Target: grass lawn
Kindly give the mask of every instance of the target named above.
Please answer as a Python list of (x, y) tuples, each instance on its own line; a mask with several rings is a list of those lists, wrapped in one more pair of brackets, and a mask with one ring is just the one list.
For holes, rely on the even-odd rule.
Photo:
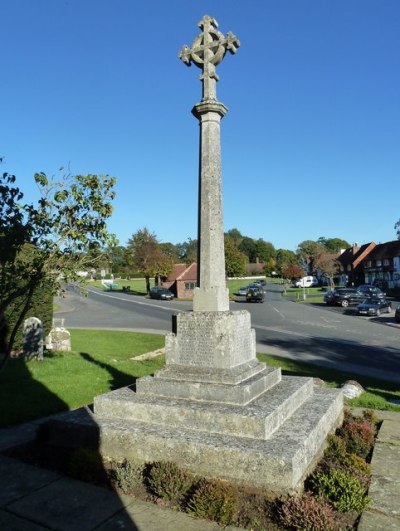
[[(95, 330), (83, 330), (71, 329), (73, 352), (63, 352), (47, 353), (43, 362), (11, 359), (0, 373), (0, 426), (11, 425), (31, 420), (54, 413), (76, 408), (93, 402), (93, 396), (134, 383), (137, 378), (153, 373), (164, 365), (164, 356), (141, 362), (133, 362), (130, 358), (160, 348), (164, 345), (164, 337), (160, 335), (126, 332)], [(352, 406), (400, 411), (400, 407), (392, 405), (387, 401), (400, 398), (400, 388), (392, 383), (323, 368), (259, 353), (258, 358), (269, 365), (282, 368), (284, 374), (319, 377), (333, 387), (340, 386), (347, 380), (356, 379), (367, 391), (359, 398), (350, 402)]]
[(301, 376), (307, 376), (319, 378), (323, 380), (331, 387), (341, 387), (347, 380), (355, 380), (361, 384), (366, 391), (359, 397), (348, 402), (353, 407), (358, 407), (385, 410), (400, 411), (400, 407), (389, 402), (391, 400), (400, 400), (400, 389), (398, 384), (375, 379), (371, 377), (360, 375), (308, 364), (265, 354), (258, 354), (258, 359), (273, 367), (282, 367), (282, 374)]
[[(117, 290), (122, 290), (122, 288), (126, 286), (129, 287), (131, 292), (136, 295), (146, 295), (146, 284), (145, 279), (138, 278), (140, 279), (133, 279), (129, 280), (121, 279), (115, 279), (113, 283), (118, 285)], [(94, 287), (105, 290), (100, 279), (95, 281), (87, 281), (86, 285), (89, 287)], [(154, 285), (154, 278), (150, 278), (150, 284), (152, 288)]]
[(61, 411), (76, 408), (86, 404), (92, 404), (94, 396), (124, 386), (134, 383), (136, 378), (153, 373), (164, 365), (164, 357), (141, 362), (134, 362), (130, 358), (159, 348), (164, 346), (164, 337), (159, 335), (124, 332), (89, 330), (71, 330), (71, 340), (74, 351), (47, 353), (43, 362), (33, 361), (27, 362), (20, 359), (11, 359), (0, 373), (0, 426), (10, 425), (30, 420)]
[[(324, 302), (324, 299), (323, 299), (325, 291), (321, 287), (307, 288), (297, 288), (287, 287), (283, 295), (289, 299), (304, 303), (311, 303)], [(307, 297), (304, 299), (304, 295)]]

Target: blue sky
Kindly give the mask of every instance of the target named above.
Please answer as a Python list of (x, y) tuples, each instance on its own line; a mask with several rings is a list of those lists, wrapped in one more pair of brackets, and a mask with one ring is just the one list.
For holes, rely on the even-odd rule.
[(70, 166), (71, 172), (108, 174), (117, 177), (115, 208), (109, 227), (123, 246), (137, 229), (147, 226), (161, 241), (182, 242), (197, 235), (198, 123), (189, 111), (201, 98), (200, 69), (186, 67), (176, 56), (183, 44), (190, 45), (200, 30), (196, 25), (205, 13), (217, 19), (220, 31), (236, 33), (242, 44), (235, 56), (228, 54), (217, 69), (220, 78), (216, 95), (230, 110), (221, 125), (225, 231), (236, 227), (245, 235), (270, 241), (278, 248), (296, 249), (298, 243), (306, 239), (338, 237), (357, 243), (390, 241), (396, 239), (394, 224), (400, 217), (399, 185), (400, 165), (400, 0), (220, 0), (191, 2), (187, 0), (156, 0), (145, 2), (126, 0), (2, 0), (0, 41), (1, 101), (0, 155), (6, 158), (2, 170), (15, 174), (27, 200), (37, 197), (32, 175), (38, 170), (54, 175), (60, 166)]

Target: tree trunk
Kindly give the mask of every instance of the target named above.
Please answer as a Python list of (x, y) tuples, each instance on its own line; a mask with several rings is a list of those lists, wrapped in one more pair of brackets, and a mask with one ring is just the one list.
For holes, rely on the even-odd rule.
[(146, 281), (146, 289), (147, 295), (150, 291), (150, 277), (148, 276), (145, 277)]

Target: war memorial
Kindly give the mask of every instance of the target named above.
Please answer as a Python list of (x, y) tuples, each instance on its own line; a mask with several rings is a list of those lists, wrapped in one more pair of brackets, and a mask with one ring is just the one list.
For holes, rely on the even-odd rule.
[(301, 490), (303, 480), (321, 454), (327, 435), (341, 422), (343, 411), (343, 397), (340, 391), (316, 386), (312, 378), (282, 376), (280, 369), (270, 368), (256, 359), (256, 343), (249, 312), (230, 310), (225, 274), (220, 132), (221, 120), (228, 112), (227, 106), (217, 100), (216, 89), (218, 78), (216, 68), (228, 51), (234, 55), (240, 44), (236, 36), (229, 32), (224, 37), (213, 18), (205, 15), (199, 23), (200, 31), (190, 47), (184, 45), (178, 56), (187, 65), (193, 64), (201, 70), (202, 98), (191, 111), (199, 123), (200, 135), (198, 240), (199, 244), (199, 276), (193, 302), (193, 310), (174, 316), (171, 333), (166, 336), (165, 349), (166, 365), (153, 376), (137, 379), (136, 385), (94, 397), (94, 419), (98, 428), (99, 450), (103, 455), (142, 462), (171, 461), (198, 475), (228, 480), (235, 483), (269, 488), (277, 492)]

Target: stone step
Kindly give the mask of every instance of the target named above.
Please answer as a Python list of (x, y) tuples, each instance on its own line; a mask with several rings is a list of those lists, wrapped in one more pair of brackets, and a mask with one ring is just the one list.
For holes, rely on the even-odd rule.
[(210, 382), (204, 382), (193, 380), (182, 380), (171, 379), (166, 376), (162, 378), (149, 376), (138, 379), (136, 383), (136, 391), (137, 395), (156, 396), (175, 399), (186, 399), (199, 401), (238, 405), (242, 406), (248, 404), (281, 381), (281, 369), (272, 368), (264, 366), (263, 370), (254, 376), (235, 385), (228, 385), (224, 383)]
[(301, 489), (302, 482), (321, 453), (327, 436), (341, 421), (343, 406), (343, 396), (339, 390), (315, 388), (314, 393), (266, 440), (205, 432), (166, 424), (158, 425), (136, 420), (103, 418), (95, 416), (99, 440), (99, 447), (102, 454), (110, 457), (131, 459), (139, 462), (172, 461), (196, 474), (224, 479), (237, 483), (272, 489), (276, 492)]
[(220, 403), (207, 403), (194, 400), (186, 400), (174, 399), (135, 393), (131, 388), (123, 388), (94, 398), (94, 412), (97, 419), (120, 419), (126, 422), (136, 422), (148, 424), (151, 430), (153, 426), (159, 429), (193, 430), (193, 431), (255, 439), (267, 439), (307, 400), (313, 395), (314, 387), (312, 378), (286, 376), (276, 385), (246, 406), (239, 406)]

